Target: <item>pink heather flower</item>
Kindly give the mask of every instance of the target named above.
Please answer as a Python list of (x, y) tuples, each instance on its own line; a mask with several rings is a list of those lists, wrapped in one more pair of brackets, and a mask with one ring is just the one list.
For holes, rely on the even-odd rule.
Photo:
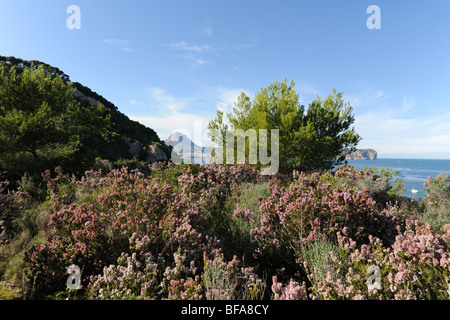
[(403, 281), (404, 277), (405, 274), (403, 272), (399, 272), (395, 274), (394, 281), (396, 284), (400, 284)]
[(352, 197), (351, 193), (347, 192), (344, 192), (343, 199), (344, 197), (344, 202), (349, 202), (349, 201)]
[(394, 277), (392, 273), (389, 273), (387, 277), (389, 282), (392, 284), (394, 281)]
[(396, 292), (397, 288), (394, 284), (391, 284), (389, 288), (390, 288), (391, 292)]

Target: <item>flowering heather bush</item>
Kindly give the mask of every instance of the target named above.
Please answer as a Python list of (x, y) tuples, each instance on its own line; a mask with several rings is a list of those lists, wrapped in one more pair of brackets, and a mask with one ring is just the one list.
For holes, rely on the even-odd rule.
[(396, 172), (391, 169), (383, 169), (379, 170), (375, 167), (358, 170), (355, 170), (353, 166), (345, 164), (336, 168), (333, 174), (327, 173), (321, 176), (321, 181), (332, 183), (334, 187), (338, 187), (344, 184), (355, 190), (367, 190), (370, 197), (380, 204), (383, 205), (394, 197), (402, 195), (404, 192), (404, 182), (400, 179), (396, 179), (398, 172)]
[(285, 287), (282, 283), (278, 282), (277, 276), (272, 276), (272, 284), (271, 288), (273, 293), (273, 300), (307, 300), (307, 287), (304, 281), (301, 285), (297, 282), (290, 279), (288, 284)]
[(52, 177), (51, 170), (46, 170), (42, 175), (43, 179), (47, 184), (47, 190), (48, 194), (47, 198), (52, 200), (52, 205), (55, 206), (69, 205), (73, 203), (76, 199), (76, 181), (74, 176), (70, 177), (64, 174), (62, 167), (56, 167), (55, 170), (55, 177)]
[[(342, 255), (346, 257), (344, 261), (336, 258), (332, 251), (330, 255), (334, 262), (333, 270), (328, 272), (325, 279), (319, 276), (317, 270), (312, 270), (306, 265), (310, 272), (310, 279), (312, 284), (311, 293), (311, 298), (330, 299), (415, 299), (419, 300), (430, 299), (448, 299), (450, 295), (448, 284), (448, 272), (450, 265), (450, 253), (448, 244), (442, 236), (433, 232), (429, 225), (420, 225), (417, 221), (413, 222), (408, 220), (406, 224), (406, 230), (397, 236), (395, 242), (392, 247), (384, 247), (379, 239), (371, 237), (369, 246), (364, 244), (358, 247), (355, 241), (345, 235), (339, 234), (339, 243)], [(380, 288), (368, 288), (367, 281), (369, 277), (368, 270), (371, 265), (380, 267)]]
[(368, 196), (367, 192), (350, 189), (346, 184), (342, 185), (340, 189), (334, 189), (330, 183), (321, 183), (319, 174), (315, 173), (310, 176), (299, 174), (294, 175), (295, 180), (287, 189), (276, 184), (270, 184), (272, 195), (260, 205), (261, 216), (260, 221), (260, 227), (252, 230), (255, 239), (260, 245), (258, 254), (261, 258), (279, 262), (279, 267), (289, 268), (295, 265), (297, 260), (302, 258), (302, 248), (310, 242), (324, 237), (334, 241), (336, 232), (344, 228), (358, 244), (368, 243), (370, 235), (376, 235), (382, 238), (387, 243), (392, 242), (396, 232), (395, 225), (396, 217), (377, 212), (374, 201)]
[(252, 269), (239, 267), (239, 261), (235, 258), (227, 263), (223, 261), (223, 255), (217, 250), (213, 259), (209, 259), (205, 251), (204, 262), (204, 272), (200, 274), (193, 261), (188, 267), (185, 262), (186, 258), (179, 251), (173, 254), (174, 266), (164, 268), (165, 261), (156, 259), (148, 252), (139, 249), (130, 256), (123, 253), (115, 265), (104, 267), (102, 274), (95, 277), (89, 288), (89, 297), (95, 299), (121, 300), (128, 299), (152, 299), (193, 300), (206, 299), (211, 300), (222, 299), (253, 299), (260, 298), (264, 292), (263, 282), (254, 274)]
[[(28, 251), (26, 260), (29, 271), (30, 288), (36, 298), (52, 296), (66, 289), (66, 268), (73, 264), (80, 266), (82, 290), (76, 295), (90, 299), (318, 299), (448, 299), (450, 223), (442, 227), (440, 235), (429, 226), (403, 219), (407, 209), (386, 202), (380, 203), (374, 199), (391, 200), (390, 172), (377, 174), (372, 170), (356, 170), (348, 166), (337, 168), (334, 173), (293, 174), (293, 181), (284, 184), (275, 179), (265, 182), (258, 178), (258, 171), (250, 166), (154, 164), (146, 174), (125, 167), (105, 173), (90, 170), (80, 179), (64, 175), (61, 168), (44, 173), (48, 188), (48, 205), (51, 209), (48, 239)], [(437, 176), (436, 181), (429, 179), (428, 209), (440, 207), (445, 201), (446, 180)], [(381, 270), (381, 288), (369, 291), (367, 287), (368, 271), (374, 264)], [(11, 199), (2, 197), (0, 203), (8, 203)]]
[(142, 257), (142, 259), (137, 258), (136, 252), (130, 256), (124, 253), (118, 258), (117, 265), (111, 265), (103, 268), (103, 274), (92, 277), (93, 281), (89, 288), (89, 295), (91, 299), (120, 300), (128, 300), (141, 298), (142, 293), (149, 284), (153, 287), (157, 273), (157, 265), (152, 255), (148, 253)]
[(174, 264), (173, 268), (169, 267), (164, 268), (165, 261), (156, 259), (150, 252), (143, 252), (137, 249), (138, 253), (133, 252), (131, 257), (124, 253), (118, 258), (117, 265), (111, 265), (108, 267), (104, 267), (102, 274), (95, 277), (89, 288), (89, 295), (91, 299), (123, 300), (132, 299), (153, 299), (196, 300), (202, 298), (203, 288), (200, 282), (200, 277), (196, 275), (197, 271), (193, 262), (188, 268), (185, 264), (185, 257), (178, 252), (173, 255)]
[(27, 257), (30, 267), (30, 281), (34, 283), (33, 294), (38, 298), (42, 298), (44, 295), (59, 291), (64, 290), (67, 277), (65, 275), (66, 269), (69, 265), (74, 264), (80, 266), (82, 274), (82, 285), (85, 286), (88, 282), (88, 278), (84, 275), (88, 275), (103, 267), (103, 263), (107, 263), (114, 258), (114, 252), (110, 252), (107, 248), (116, 248), (117, 244), (105, 234), (105, 227), (101, 220), (101, 213), (96, 210), (93, 206), (80, 205), (72, 204), (72, 205), (57, 212), (52, 215), (49, 224), (50, 232), (50, 236), (46, 244), (37, 244), (29, 251)]
[(92, 280), (91, 276), (100, 274), (104, 267), (114, 263), (123, 253), (132, 254), (135, 239), (144, 239), (149, 252), (159, 260), (164, 259), (167, 267), (173, 264), (173, 255), (180, 247), (187, 262), (193, 261), (198, 266), (203, 266), (203, 253), (219, 246), (217, 241), (201, 216), (189, 207), (188, 202), (173, 191), (173, 187), (163, 182), (159, 178), (147, 179), (138, 173), (130, 173), (125, 170), (114, 170), (103, 179), (98, 175), (91, 175), (79, 182), (71, 181), (78, 191), (99, 184), (106, 190), (97, 196), (95, 202), (89, 205), (73, 203), (69, 205), (65, 204), (68, 198), (57, 193), (52, 192), (54, 207), (60, 211), (54, 212), (50, 221), (51, 235), (46, 244), (34, 247), (29, 254), (32, 278), (35, 283), (36, 295), (64, 289), (65, 268), (74, 263), (82, 268), (82, 284), (85, 288)]
[[(60, 168), (56, 168), (56, 177), (52, 178), (50, 172), (45, 173), (51, 202), (54, 210), (49, 223), (51, 234), (46, 244), (36, 245), (28, 254), (28, 258), (34, 290), (37, 297), (64, 289), (67, 265), (76, 264), (82, 269), (82, 284), (84, 288), (88, 287), (105, 268), (116, 264), (118, 259), (125, 254), (129, 256), (136, 252), (137, 242), (145, 254), (149, 254), (158, 262), (157, 267), (162, 270), (178, 268), (174, 253), (182, 257), (186, 267), (199, 269), (197, 274), (192, 273), (192, 279), (186, 278), (182, 281), (173, 275), (160, 275), (159, 284), (165, 283), (166, 291), (147, 289), (159, 298), (170, 298), (185, 291), (179, 288), (194, 285), (204, 266), (204, 254), (212, 258), (219, 244), (210, 225), (215, 218), (211, 213), (218, 212), (232, 186), (256, 177), (257, 171), (249, 167), (191, 166), (180, 172), (176, 185), (170, 185), (160, 177), (168, 174), (173, 168), (159, 167), (154, 177), (146, 177), (138, 172), (129, 172), (125, 169), (112, 171), (105, 176), (91, 171), (78, 181), (63, 174)], [(109, 271), (119, 273), (125, 266), (123, 261)], [(107, 297), (117, 296), (117, 291)], [(175, 285), (172, 280), (181, 282)]]
[(231, 200), (239, 198), (243, 192), (243, 186), (247, 184), (253, 185), (258, 179), (258, 172), (255, 168), (243, 165), (229, 166), (222, 166), (213, 164), (208, 166), (192, 165), (187, 167), (179, 176), (177, 182), (176, 190), (188, 201), (190, 207), (197, 211), (204, 219), (220, 240), (227, 259), (231, 260), (236, 253), (235, 250), (237, 242), (235, 238), (236, 234), (233, 230), (238, 222), (234, 218), (232, 214), (237, 205), (229, 206)]
[(191, 165), (178, 177), (178, 191), (186, 197), (192, 206), (212, 219), (214, 219), (213, 213), (217, 213), (224, 204), (227, 196), (235, 186), (239, 186), (243, 183), (256, 181), (258, 174), (257, 170), (253, 167), (241, 165), (231, 166), (222, 166), (213, 164), (208, 166), (198, 165)]

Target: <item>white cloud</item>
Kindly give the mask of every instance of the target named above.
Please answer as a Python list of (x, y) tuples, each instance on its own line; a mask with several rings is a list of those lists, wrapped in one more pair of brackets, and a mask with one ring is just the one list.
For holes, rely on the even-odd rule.
[[(165, 89), (157, 87), (152, 87), (147, 89), (147, 94), (149, 101), (141, 103), (159, 111), (160, 116), (147, 116), (127, 115), (131, 119), (137, 121), (155, 130), (162, 139), (165, 139), (173, 133), (177, 131), (187, 135), (198, 145), (207, 146), (211, 142), (207, 134), (207, 127), (210, 120), (216, 115), (214, 111), (210, 119), (198, 110), (196, 107), (201, 104), (210, 104), (212, 109), (215, 106), (219, 109), (230, 112), (239, 95), (245, 90), (220, 87), (205, 90), (205, 94), (201, 98), (191, 97), (178, 98), (168, 93)], [(141, 102), (135, 100), (130, 101)]]
[(128, 46), (129, 44), (129, 42), (125, 40), (121, 39), (105, 39), (104, 42), (105, 43), (112, 46)]
[[(210, 60), (206, 59), (205, 56), (214, 54), (218, 55), (222, 52), (231, 51), (238, 51), (253, 48), (256, 44), (257, 39), (253, 39), (246, 43), (227, 45), (222, 45), (200, 44), (191, 44), (184, 40), (179, 42), (173, 43), (166, 43), (161, 45), (168, 48), (172, 51), (182, 53), (175, 55), (186, 60), (194, 61), (198, 65), (204, 65), (212, 62)], [(212, 27), (208, 27), (201, 31), (208, 36), (212, 35)]]
[(377, 89), (372, 86), (364, 84), (359, 92), (352, 92), (348, 94), (345, 91), (343, 96), (344, 100), (350, 102), (350, 105), (356, 108), (359, 107), (363, 107), (375, 103), (379, 103), (389, 98), (390, 95), (386, 94), (383, 90)]
[(384, 96), (384, 92), (381, 90), (379, 90), (376, 94), (374, 98), (374, 100), (376, 100), (380, 99)]
[(200, 29), (200, 33), (205, 35), (208, 36), (212, 36), (213, 30), (211, 26), (208, 26), (206, 27), (201, 30)]
[(222, 45), (220, 48), (221, 51), (226, 51), (230, 50), (234, 51), (238, 51), (250, 49), (255, 47), (258, 41), (258, 37), (254, 37), (245, 42), (232, 44), (228, 45)]
[(201, 58), (197, 58), (199, 59), (195, 59), (196, 63), (200, 65), (202, 65), (208, 63), (209, 63), (209, 61)]
[(134, 99), (130, 99), (129, 102), (130, 104), (135, 106), (136, 105), (140, 105), (143, 103), (140, 101), (138, 101)]
[[(387, 111), (369, 112), (355, 117), (355, 130), (363, 138), (358, 147), (363, 148), (374, 148), (381, 156), (384, 154), (423, 154), (423, 157), (430, 153), (450, 153), (450, 136), (448, 128), (450, 128), (450, 113), (437, 116), (423, 116), (419, 118), (408, 118), (404, 113), (403, 108), (396, 112), (392, 110)], [(406, 106), (411, 107), (407, 102)]]
[(130, 45), (128, 41), (121, 39), (105, 39), (104, 42), (105, 43), (112, 47), (117, 48), (121, 50), (126, 52), (130, 52), (133, 51), (130, 47)]
[(188, 60), (194, 61), (195, 63), (199, 65), (203, 65), (209, 63), (210, 63), (210, 61), (196, 56), (197, 55), (190, 54), (186, 54), (188, 55), (180, 55), (183, 59)]
[(186, 135), (198, 145), (202, 146), (206, 146), (209, 140), (207, 136), (207, 127), (210, 119), (193, 114), (183, 113), (174, 113), (164, 117), (140, 116), (127, 115), (129, 118), (147, 126), (153, 129), (157, 132), (161, 139), (167, 139), (172, 134), (176, 132), (180, 132)]
[(211, 62), (200, 55), (210, 54), (216, 51), (213, 46), (207, 44), (199, 45), (195, 45), (189, 44), (185, 41), (169, 44), (163, 44), (167, 47), (173, 51), (184, 52), (188, 54), (182, 54), (176, 55), (186, 60), (193, 61), (197, 65), (205, 65)]
[(241, 89), (230, 89), (221, 87), (217, 87), (217, 95), (218, 99), (217, 106), (218, 110), (225, 112), (223, 113), (230, 112), (231, 112), (234, 106), (242, 92), (245, 92), (251, 99), (251, 97), (245, 90)]
[(314, 100), (319, 95), (320, 97), (320, 94), (318, 90), (312, 85), (308, 83), (304, 82), (300, 82), (300, 83), (295, 82), (295, 87), (294, 89), (299, 96), (300, 99), (300, 103), (306, 106)]
[(176, 114), (181, 110), (186, 108), (193, 99), (191, 98), (177, 98), (167, 93), (166, 90), (158, 87), (152, 87), (147, 90), (149, 97), (152, 101), (156, 103), (156, 107), (164, 114), (170, 113), (171, 114)]
[(404, 97), (403, 99), (402, 108), (402, 112), (406, 112), (412, 110), (414, 107), (415, 106), (414, 99), (410, 97)]
[(111, 39), (106, 39), (102, 41), (107, 44), (113, 48), (118, 49), (125, 52), (130, 52), (142, 54), (146, 54), (146, 53), (134, 49), (129, 41), (122, 39), (113, 38)]
[(164, 46), (166, 46), (173, 50), (177, 50), (193, 52), (199, 52), (197, 53), (204, 52), (212, 52), (215, 50), (212, 46), (207, 44), (201, 45), (192, 45), (188, 44), (185, 40), (180, 42), (169, 44), (164, 44)]

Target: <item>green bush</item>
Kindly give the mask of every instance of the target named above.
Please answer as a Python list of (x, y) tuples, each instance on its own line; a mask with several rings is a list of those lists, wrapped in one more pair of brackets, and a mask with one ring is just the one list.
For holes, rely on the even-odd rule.
[(308, 243), (302, 250), (302, 259), (307, 263), (308, 267), (312, 269), (316, 269), (319, 278), (326, 278), (327, 272), (331, 272), (333, 267), (333, 261), (330, 255), (331, 251), (336, 257), (339, 257), (341, 261), (343, 258), (340, 253), (339, 245), (338, 245), (326, 240), (321, 239), (316, 241)]
[(450, 223), (450, 175), (441, 174), (434, 178), (430, 177), (425, 182), (425, 190), (426, 197), (424, 201), (426, 208), (420, 220), (424, 223), (429, 223), (435, 231), (440, 231), (443, 226)]

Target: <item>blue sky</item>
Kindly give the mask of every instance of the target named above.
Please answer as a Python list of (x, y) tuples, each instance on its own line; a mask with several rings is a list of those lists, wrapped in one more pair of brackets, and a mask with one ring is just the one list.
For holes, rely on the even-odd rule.
[[(165, 139), (176, 130), (194, 134), (195, 124), (206, 127), (208, 121), (214, 118), (217, 108), (230, 111), (237, 96), (243, 91), (251, 97), (262, 88), (273, 82), (294, 79), (296, 91), (306, 106), (318, 95), (325, 99), (335, 87), (354, 108), (356, 131), (363, 137), (359, 147), (377, 149), (379, 157), (422, 158), (450, 158), (450, 0), (419, 1), (333, 0), (302, 1), (226, 0), (143, 1), (21, 0), (0, 0), (0, 55), (13, 56), (29, 60), (40, 60), (59, 68), (75, 80), (89, 87), (115, 104), (121, 112), (156, 130), (161, 138)], [(369, 5), (378, 5), (381, 11), (381, 29), (369, 30), (366, 25)], [(78, 5), (81, 11), (81, 30), (67, 29), (66, 22), (70, 15), (66, 11), (70, 5)]]

